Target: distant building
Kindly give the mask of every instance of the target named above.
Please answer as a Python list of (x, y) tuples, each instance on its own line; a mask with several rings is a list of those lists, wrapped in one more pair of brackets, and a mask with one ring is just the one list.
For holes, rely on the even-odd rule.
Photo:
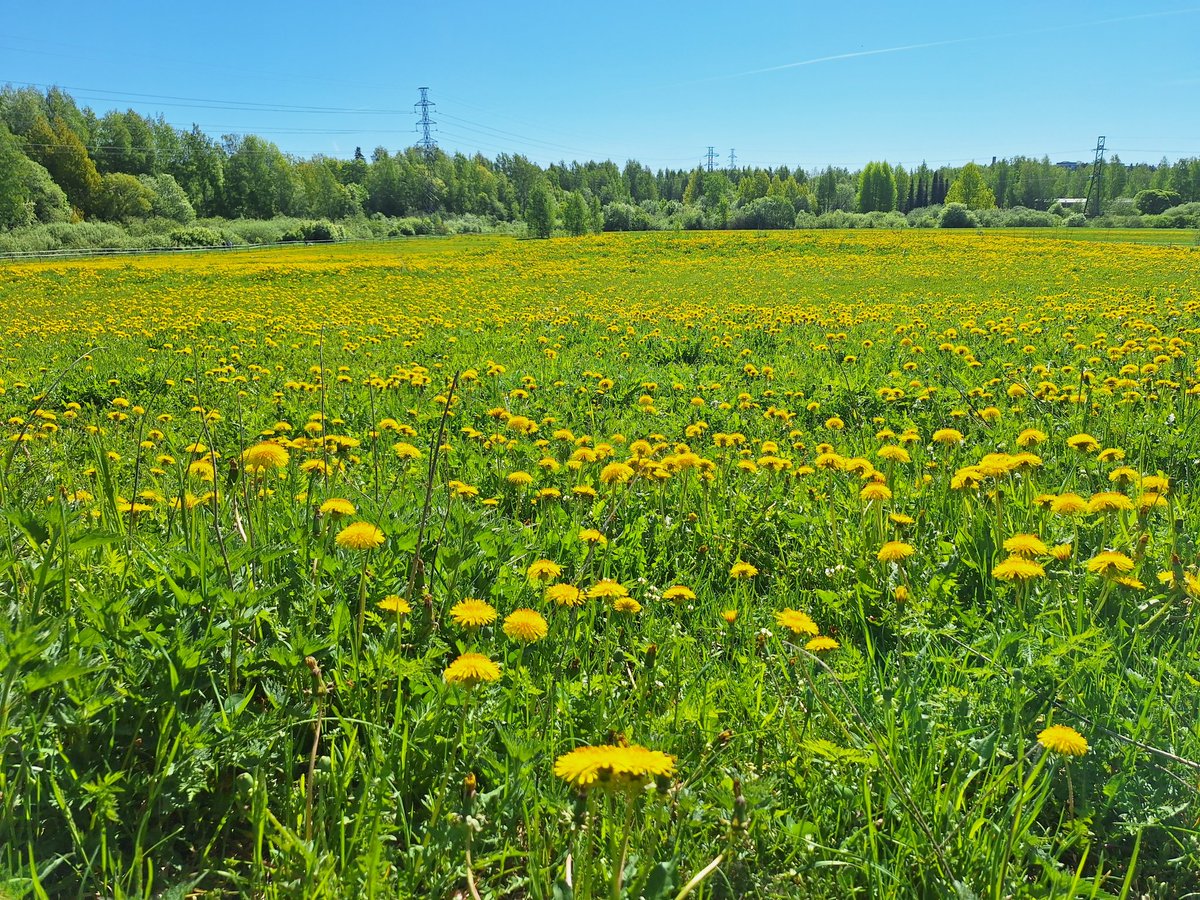
[(1086, 207), (1087, 199), (1085, 198), (1057, 198), (1054, 202), (1065, 208), (1077, 207), (1082, 208)]
[(1081, 161), (1060, 161), (1054, 164), (1057, 167), (1063, 168), (1069, 171), (1074, 171), (1087, 164)]

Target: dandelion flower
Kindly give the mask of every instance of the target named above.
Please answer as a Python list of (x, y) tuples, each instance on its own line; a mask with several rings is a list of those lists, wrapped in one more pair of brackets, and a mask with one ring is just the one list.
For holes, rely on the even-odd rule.
[(937, 443), (948, 445), (954, 445), (962, 443), (964, 439), (962, 432), (956, 429), (950, 428), (942, 428), (935, 431), (932, 436), (932, 440)]
[(884, 502), (891, 499), (893, 495), (891, 489), (885, 484), (877, 482), (872, 482), (861, 489), (859, 498), (866, 502)]
[(737, 609), (726, 609), (721, 612), (721, 616), (727, 624), (731, 625), (735, 623), (739, 614)]
[(607, 539), (599, 530), (592, 528), (587, 528), (580, 531), (579, 536), (579, 540), (585, 543), (593, 545), (603, 545), (607, 544)]
[(837, 649), (841, 646), (836, 639), (828, 636), (816, 636), (809, 640), (805, 645), (805, 650), (813, 653), (817, 653)]
[(380, 527), (368, 522), (360, 521), (351, 524), (342, 529), (336, 536), (336, 544), (344, 549), (368, 551), (380, 547), (385, 541), (385, 537)]
[(1086, 565), (1089, 572), (1095, 574), (1099, 574), (1107, 578), (1115, 577), (1132, 571), (1134, 564), (1133, 560), (1123, 553), (1116, 551), (1102, 551), (1088, 561)]
[(447, 666), (443, 673), (443, 678), (447, 683), (469, 688), (481, 683), (497, 681), (500, 677), (500, 666), (485, 655), (475, 652), (467, 652), (462, 654)]
[(1065, 493), (1053, 498), (1050, 503), (1050, 509), (1055, 515), (1066, 516), (1078, 515), (1088, 510), (1088, 502), (1076, 493)]
[(1072, 436), (1067, 439), (1068, 446), (1076, 450), (1086, 453), (1093, 453), (1100, 449), (1099, 442), (1089, 434), (1081, 433)]
[(634, 474), (633, 468), (625, 463), (614, 462), (607, 465), (602, 469), (599, 477), (601, 482), (606, 485), (622, 484), (630, 480)]
[(813, 619), (805, 612), (790, 608), (786, 608), (775, 613), (776, 622), (781, 626), (788, 629), (794, 634), (804, 634), (815, 637), (820, 632)]
[(529, 566), (527, 570), (527, 577), (532, 582), (548, 583), (558, 578), (562, 572), (561, 566), (550, 560), (542, 559), (536, 561)]
[(289, 461), (289, 455), (286, 449), (274, 443), (264, 442), (255, 445), (247, 449), (243, 454), (243, 459), (249, 471), (261, 473), (270, 468), (276, 469), (286, 467)]
[(539, 613), (530, 609), (522, 608), (516, 610), (504, 619), (503, 631), (510, 639), (522, 643), (533, 643), (546, 637), (548, 628), (545, 618)]
[(663, 592), (662, 596), (664, 600), (675, 602), (681, 602), (695, 600), (697, 595), (688, 587), (681, 585), (674, 585)]
[(321, 514), (336, 517), (351, 516), (356, 513), (356, 509), (354, 505), (351, 501), (341, 498), (330, 498), (321, 504), (320, 509)]
[(497, 618), (497, 610), (485, 601), (475, 598), (465, 598), (453, 606), (450, 610), (450, 616), (460, 627), (475, 629), (492, 623)]
[(393, 451), (398, 458), (402, 460), (420, 459), (421, 455), (421, 451), (415, 446), (410, 443), (404, 442), (399, 442), (393, 445)]
[(1134, 506), (1133, 501), (1124, 494), (1113, 491), (1104, 491), (1092, 495), (1088, 502), (1088, 513), (1103, 513), (1132, 510)]
[(1003, 548), (1012, 554), (1029, 557), (1046, 555), (1048, 551), (1047, 545), (1037, 535), (1025, 533), (1019, 533), (1003, 541)]
[(642, 607), (640, 603), (635, 599), (626, 595), (623, 595), (614, 599), (613, 604), (613, 611), (631, 615), (635, 615), (641, 611)]
[(546, 599), (556, 605), (572, 608), (581, 606), (587, 598), (586, 592), (575, 586), (570, 584), (556, 584), (549, 587), (546, 592)]
[(513, 486), (521, 487), (525, 487), (533, 483), (533, 476), (524, 471), (516, 471), (506, 475), (506, 481)]
[(877, 559), (882, 562), (899, 562), (911, 556), (915, 553), (915, 549), (909, 543), (898, 541), (887, 541), (880, 549), (877, 554)]
[(579, 747), (559, 757), (555, 762), (554, 773), (577, 789), (585, 790), (598, 783), (605, 787), (620, 788), (639, 787), (651, 778), (672, 776), (676, 760), (672, 756), (637, 745), (606, 745), (593, 747)]
[(1089, 746), (1085, 738), (1077, 731), (1069, 726), (1059, 725), (1052, 725), (1038, 734), (1038, 742), (1046, 749), (1057, 754), (1071, 756), (1083, 756), (1088, 752)]
[(398, 595), (393, 594), (385, 597), (377, 603), (378, 608), (385, 612), (398, 616), (403, 615), (407, 615), (411, 613), (411, 606), (407, 601)]
[(992, 571), (993, 577), (1008, 581), (1024, 581), (1045, 576), (1045, 571), (1042, 565), (1018, 553), (1014, 553), (1002, 562), (995, 566)]
[(590, 588), (587, 593), (590, 599), (609, 599), (614, 600), (620, 597), (626, 596), (629, 592), (626, 588), (614, 579), (602, 579)]
[(759, 571), (756, 567), (743, 561), (738, 561), (730, 568), (729, 575), (736, 580), (741, 580), (750, 579), (758, 575)]

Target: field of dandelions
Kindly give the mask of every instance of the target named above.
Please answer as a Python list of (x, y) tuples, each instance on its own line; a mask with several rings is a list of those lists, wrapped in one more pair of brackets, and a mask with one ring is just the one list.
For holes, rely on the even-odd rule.
[(542, 242), (479, 238), (206, 255), (9, 264), (0, 267), (0, 533), (0, 897), (910, 898), (1175, 898), (1200, 896), (1200, 497), (1200, 250), (974, 233), (616, 235)]

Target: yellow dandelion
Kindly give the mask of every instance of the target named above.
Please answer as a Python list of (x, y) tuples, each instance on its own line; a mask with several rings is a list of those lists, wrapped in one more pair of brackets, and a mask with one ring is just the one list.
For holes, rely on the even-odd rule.
[(635, 599), (626, 595), (617, 597), (613, 601), (613, 610), (619, 613), (635, 615), (641, 611), (642, 607), (640, 603)]
[(674, 585), (663, 592), (662, 596), (664, 600), (678, 603), (682, 602), (695, 600), (697, 595), (688, 587), (681, 585)]
[(815, 636), (805, 643), (805, 650), (811, 653), (819, 653), (837, 649), (841, 646), (836, 639), (828, 636)]
[(630, 480), (634, 474), (633, 468), (625, 463), (614, 462), (607, 465), (602, 469), (599, 477), (601, 482), (606, 485), (622, 484)]
[(638, 745), (607, 745), (591, 747), (580, 747), (558, 757), (554, 766), (554, 774), (581, 791), (597, 785), (612, 789), (627, 789), (641, 786), (652, 778), (668, 778), (674, 773), (675, 759), (670, 755)]
[(369, 522), (359, 521), (348, 525), (339, 532), (336, 537), (336, 544), (344, 549), (368, 551), (379, 548), (385, 541), (385, 536), (379, 527)]
[(406, 600), (398, 595), (393, 594), (385, 597), (376, 604), (380, 610), (396, 616), (409, 615), (411, 612), (411, 606)]
[(515, 641), (522, 643), (533, 643), (546, 637), (548, 630), (547, 622), (541, 614), (531, 609), (523, 608), (516, 610), (504, 619), (503, 630), (506, 636)]
[(1047, 555), (1048, 547), (1037, 534), (1019, 533), (1003, 541), (1003, 548), (1012, 554), (1029, 557)]
[(450, 610), (450, 616), (461, 628), (476, 629), (492, 623), (497, 618), (497, 612), (495, 608), (485, 601), (477, 598), (465, 598), (454, 605)]
[(1057, 754), (1069, 756), (1083, 756), (1088, 752), (1089, 746), (1085, 738), (1077, 731), (1069, 726), (1059, 725), (1052, 725), (1039, 733), (1038, 742), (1046, 749)]
[(992, 571), (993, 577), (1008, 581), (1025, 581), (1044, 576), (1045, 570), (1041, 564), (1020, 554), (1014, 554), (995, 566)]
[(290, 458), (286, 449), (275, 443), (265, 442), (254, 445), (243, 452), (243, 459), (249, 472), (261, 473), (271, 468), (277, 469), (287, 467)]
[(579, 534), (579, 540), (590, 545), (603, 545), (607, 544), (607, 539), (599, 530), (592, 528), (582, 529)]
[(898, 541), (887, 541), (880, 549), (877, 554), (877, 559), (882, 562), (900, 562), (915, 554), (915, 549), (909, 543)]
[(743, 561), (737, 561), (730, 569), (729, 576), (736, 580), (744, 580), (753, 578), (759, 574), (759, 570), (754, 566)]
[(329, 498), (318, 508), (323, 515), (334, 517), (354, 516), (356, 512), (356, 508), (351, 501), (341, 498)]
[(500, 677), (500, 666), (488, 657), (476, 652), (465, 652), (458, 657), (443, 671), (443, 679), (450, 684), (470, 688), (481, 683), (497, 681)]
[(1102, 551), (1090, 559), (1086, 564), (1088, 571), (1094, 574), (1099, 574), (1107, 578), (1114, 578), (1132, 571), (1134, 564), (1133, 560), (1125, 554), (1118, 551)]
[(629, 593), (626, 588), (614, 579), (603, 579), (594, 585), (588, 590), (587, 594), (590, 599), (609, 599), (614, 600), (620, 597), (625, 596)]
[(556, 605), (571, 608), (579, 607), (586, 601), (587, 595), (582, 589), (570, 584), (556, 584), (549, 587), (546, 592), (546, 599)]
[(794, 634), (804, 634), (815, 637), (820, 631), (813, 619), (805, 612), (790, 608), (786, 608), (775, 613), (776, 623), (789, 630)]
[(561, 566), (550, 560), (542, 559), (534, 562), (527, 568), (527, 576), (530, 582), (547, 584), (558, 578), (562, 572)]

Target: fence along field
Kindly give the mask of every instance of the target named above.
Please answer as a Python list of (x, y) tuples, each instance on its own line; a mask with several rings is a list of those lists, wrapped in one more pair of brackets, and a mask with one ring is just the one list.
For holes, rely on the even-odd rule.
[(268, 896), (707, 897), (1177, 897), (1197, 888), (1200, 743), (1197, 547), (1198, 249), (940, 233), (624, 235), (544, 242), (480, 239), (281, 250), (233, 255), (9, 264), (0, 271), (0, 352), (8, 439), (1, 467), (0, 892), (15, 896), (245, 894)]

